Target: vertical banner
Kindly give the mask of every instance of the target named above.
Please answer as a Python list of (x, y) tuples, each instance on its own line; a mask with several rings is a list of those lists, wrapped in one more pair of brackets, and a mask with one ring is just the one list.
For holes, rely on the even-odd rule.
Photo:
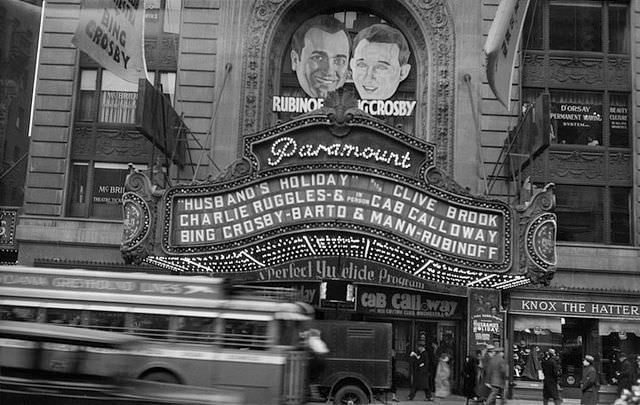
[(468, 344), (468, 353), (475, 353), (476, 350), (484, 348), (490, 344), (496, 346), (503, 346), (504, 314), (500, 312), (500, 291), (494, 290), (469, 288), (468, 297), (468, 331), (469, 335)]
[(0, 207), (0, 251), (13, 251), (17, 249), (17, 242), (15, 237), (16, 233), (18, 208), (11, 207)]
[(144, 13), (143, 0), (84, 0), (77, 29), (72, 40), (73, 44), (86, 53), (103, 67), (124, 80), (137, 83), (140, 78), (146, 78), (146, 63), (144, 53)]
[(486, 42), (483, 50), (486, 56), (486, 72), (489, 85), (497, 98), (509, 112), (512, 86), (512, 77), (517, 51), (528, 6), (530, 0), (501, 0), (495, 17), (490, 28)]

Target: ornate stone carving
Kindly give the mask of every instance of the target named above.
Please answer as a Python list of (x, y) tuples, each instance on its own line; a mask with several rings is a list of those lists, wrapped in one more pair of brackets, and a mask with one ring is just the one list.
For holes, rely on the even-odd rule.
[[(342, 1), (343, 8), (359, 8), (368, 7), (370, 12), (383, 16), (403, 31), (412, 47), (419, 72), (417, 78), (416, 137), (433, 141), (437, 144), (437, 165), (448, 173), (453, 171), (453, 137), (455, 49), (454, 32), (447, 3), (443, 0), (400, 0), (366, 3), (353, 0)], [(287, 45), (281, 38), (288, 38), (298, 20), (287, 18), (294, 9), (303, 16), (330, 10), (326, 3), (307, 0), (257, 0), (250, 17), (243, 49), (243, 65), (242, 76), (244, 80), (241, 90), (240, 134), (253, 133), (273, 125), (268, 102), (265, 98), (268, 94), (274, 94), (273, 68), (281, 59)], [(387, 9), (394, 9), (393, 16), (386, 13)], [(243, 151), (240, 139), (238, 150)]]
[(549, 57), (549, 78), (552, 84), (567, 85), (580, 84), (585, 85), (593, 85), (601, 87), (604, 85), (604, 64), (602, 59), (598, 58), (583, 58), (576, 56), (572, 57)]
[(150, 148), (150, 145), (146, 138), (133, 128), (128, 128), (123, 126), (117, 129), (98, 129), (99, 134), (96, 140), (96, 157), (110, 158), (111, 161), (115, 156), (119, 160), (126, 159), (130, 159), (146, 157)]
[(127, 264), (134, 263), (139, 264), (154, 251), (157, 207), (161, 199), (163, 191), (152, 184), (148, 176), (143, 172), (130, 165), (130, 172), (125, 181), (125, 192), (123, 196), (123, 235), (120, 249), (124, 260)]
[(436, 167), (432, 167), (426, 171), (425, 175), (425, 179), (427, 183), (433, 186), (444, 190), (453, 193), (465, 196), (479, 198), (483, 198), (483, 196), (472, 196), (469, 189), (461, 186), (450, 177), (446, 175), (443, 171)]
[(609, 56), (607, 63), (607, 67), (606, 71), (608, 87), (610, 88), (614, 88), (626, 91), (631, 87), (630, 61), (628, 56)]
[(523, 76), (523, 85), (528, 86), (532, 86), (545, 87), (545, 58), (544, 54), (527, 51), (524, 57), (524, 61), (522, 65), (523, 71), (522, 78)]
[(604, 180), (604, 152), (597, 153), (576, 151), (566, 152), (553, 151), (549, 155), (549, 161), (552, 179), (562, 179), (563, 181), (572, 180)]
[(519, 217), (519, 245), (520, 243), (518, 270), (514, 272), (525, 275), (535, 284), (548, 285), (555, 272), (557, 263), (556, 244), (557, 220), (556, 215), (551, 212), (555, 207), (554, 184), (550, 183), (542, 189), (534, 189), (531, 197), (523, 204), (515, 207)]
[(609, 159), (609, 179), (618, 182), (626, 182), (630, 185), (632, 184), (633, 178), (632, 158), (630, 153), (616, 152), (610, 152)]
[(88, 156), (93, 155), (94, 147), (94, 139), (93, 132), (91, 127), (86, 125), (80, 125), (76, 124), (73, 134), (72, 143), (72, 153), (77, 156), (78, 155)]

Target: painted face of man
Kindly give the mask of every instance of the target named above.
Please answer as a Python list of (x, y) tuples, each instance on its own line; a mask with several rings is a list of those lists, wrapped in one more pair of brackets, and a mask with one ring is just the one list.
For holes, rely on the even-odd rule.
[(362, 99), (373, 99), (384, 100), (390, 98), (395, 92), (400, 82), (408, 76), (411, 66), (408, 64), (400, 65), (399, 60), (399, 49), (398, 44), (370, 42), (366, 39), (359, 42), (356, 47), (353, 58), (350, 63), (355, 86), (359, 94)]
[(304, 38), (304, 46), (299, 55), (293, 49), (291, 53), (292, 68), (296, 73), (300, 85), (307, 94), (312, 97), (325, 97), (327, 93), (341, 87), (345, 82), (348, 65), (349, 41), (346, 33), (342, 31), (331, 34), (316, 28), (310, 28)]

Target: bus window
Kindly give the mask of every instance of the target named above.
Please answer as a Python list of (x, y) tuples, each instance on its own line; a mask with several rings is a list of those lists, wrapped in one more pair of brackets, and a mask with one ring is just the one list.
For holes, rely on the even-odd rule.
[(269, 338), (267, 329), (268, 323), (265, 321), (232, 319), (224, 319), (224, 332), (221, 338), (223, 347), (245, 350), (266, 350), (268, 347)]
[(299, 321), (289, 320), (278, 320), (278, 339), (277, 344), (279, 345), (297, 347), (300, 343), (300, 336), (301, 326)]
[(215, 319), (212, 318), (198, 317), (179, 316), (175, 318), (176, 323), (175, 332), (175, 339), (179, 341), (185, 342), (208, 343), (212, 342), (213, 335), (215, 330)]
[(80, 325), (81, 321), (81, 310), (50, 308), (46, 312), (46, 322), (55, 324), (76, 326)]
[[(38, 312), (39, 312), (37, 308), (29, 307), (0, 306), (0, 316), (2, 320), (7, 320), (29, 322), (38, 322)], [(43, 310), (41, 310), (40, 318), (43, 316)]]
[(88, 316), (87, 324), (90, 328), (116, 332), (121, 332), (125, 330), (125, 314), (120, 312), (98, 311), (91, 311)]
[(134, 334), (154, 339), (164, 339), (168, 338), (169, 324), (169, 315), (141, 314), (137, 313), (133, 314), (132, 329)]

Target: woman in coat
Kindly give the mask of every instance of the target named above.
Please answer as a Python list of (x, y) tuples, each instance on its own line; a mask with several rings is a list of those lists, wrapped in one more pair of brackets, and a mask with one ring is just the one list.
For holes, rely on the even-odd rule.
[(478, 350), (475, 356), (471, 354), (465, 359), (465, 363), (463, 369), (463, 393), (467, 399), (477, 399), (478, 395), (476, 392), (476, 387), (478, 386), (480, 379), (480, 375), (479, 360), (482, 354), (482, 350)]
[(449, 379), (451, 373), (449, 363), (449, 355), (446, 353), (444, 353), (440, 356), (436, 371), (435, 380), (435, 396), (437, 397), (444, 398), (450, 396), (451, 392), (450, 383)]
[(593, 365), (594, 361), (594, 357), (590, 355), (586, 355), (583, 360), (583, 371), (581, 383), (582, 396), (581, 401), (581, 405), (597, 405), (598, 399), (598, 373)]

